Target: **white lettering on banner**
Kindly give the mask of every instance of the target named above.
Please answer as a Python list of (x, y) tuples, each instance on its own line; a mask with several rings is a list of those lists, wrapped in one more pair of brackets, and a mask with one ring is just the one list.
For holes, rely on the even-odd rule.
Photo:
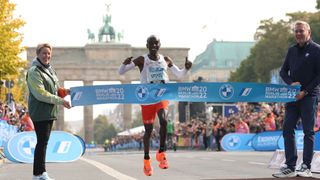
[(258, 139), (258, 144), (261, 145), (265, 145), (263, 146), (269, 145), (273, 145), (277, 143), (279, 136), (268, 136), (262, 137), (264, 136), (259, 136)]
[(71, 141), (61, 141), (58, 148), (57, 153), (59, 154), (63, 154), (68, 153), (69, 150), (71, 146)]
[(183, 87), (178, 87), (178, 97), (181, 98), (199, 98), (203, 99), (207, 98), (207, 88), (208, 90), (207, 86), (194, 86), (190, 87), (187, 86)]
[(265, 90), (265, 98), (294, 98), (296, 94), (296, 89), (292, 89), (285, 87), (280, 88), (274, 87), (266, 87)]
[(124, 90), (123, 88), (119, 88), (112, 87), (103, 89), (98, 89), (94, 90), (96, 91), (96, 96), (97, 100), (123, 100), (124, 98)]

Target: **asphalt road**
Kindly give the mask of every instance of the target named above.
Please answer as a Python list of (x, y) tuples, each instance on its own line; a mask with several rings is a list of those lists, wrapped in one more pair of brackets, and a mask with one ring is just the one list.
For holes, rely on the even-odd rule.
[[(277, 170), (268, 168), (268, 164), (274, 152), (224, 152), (202, 151), (179, 151), (175, 152), (167, 151), (167, 157), (169, 161), (169, 169), (164, 170), (159, 168), (155, 159), (155, 151), (151, 152), (153, 162), (154, 174), (147, 178), (143, 173), (143, 151), (119, 152), (110, 152), (106, 153), (101, 151), (95, 152), (88, 152), (81, 158), (75, 162), (65, 163), (48, 163), (47, 168), (48, 174), (57, 180), (89, 180), (93, 179), (104, 180), (123, 179), (134, 180), (139, 179), (160, 180), (176, 180), (174, 179), (189, 180), (220, 179), (268, 179), (272, 178), (271, 174)], [(6, 161), (0, 165), (0, 180), (21, 180), (32, 179), (32, 164), (13, 163)], [(314, 174), (315, 177), (320, 177), (320, 174)]]

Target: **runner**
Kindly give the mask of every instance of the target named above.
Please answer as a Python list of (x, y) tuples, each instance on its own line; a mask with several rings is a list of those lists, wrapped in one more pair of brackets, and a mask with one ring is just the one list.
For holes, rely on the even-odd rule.
[[(174, 64), (170, 57), (164, 56), (158, 53), (161, 45), (160, 40), (157, 36), (151, 35), (147, 40), (146, 46), (149, 51), (149, 53), (138, 57), (134, 60), (130, 57), (124, 60), (119, 69), (119, 74), (121, 75), (137, 66), (140, 71), (140, 83), (165, 83), (170, 82), (166, 71), (169, 68), (174, 75), (178, 78), (182, 78), (187, 75), (193, 63), (187, 60), (189, 59), (186, 56), (185, 68), (181, 70)], [(159, 163), (159, 167), (162, 169), (165, 169), (169, 168), (165, 153), (165, 145), (167, 130), (166, 128), (167, 124), (167, 118), (168, 102), (169, 101), (165, 100), (154, 104), (141, 105), (142, 113), (142, 117), (145, 129), (143, 140), (144, 146), (144, 174), (147, 176), (151, 176), (153, 173), (153, 169), (151, 165), (151, 160), (149, 154), (150, 139), (153, 128), (153, 125), (156, 114), (157, 114), (160, 122), (160, 145), (159, 149), (156, 154), (156, 158)]]

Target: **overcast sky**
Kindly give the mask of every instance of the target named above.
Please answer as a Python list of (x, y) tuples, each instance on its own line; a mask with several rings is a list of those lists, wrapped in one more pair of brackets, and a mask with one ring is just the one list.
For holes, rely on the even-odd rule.
[(206, 45), (211, 42), (213, 38), (226, 41), (253, 41), (253, 36), (259, 24), (260, 20), (271, 18), (278, 20), (285, 19), (285, 13), (301, 11), (315, 12), (316, 0), (204, 0), (95, 0), (91, 1), (87, 0), (11, 0), (17, 4), (15, 14), (20, 15), (27, 23), (22, 29), (24, 36), (24, 40), (23, 45), (30, 46), (35, 46), (40, 42), (48, 42), (55, 46), (84, 46), (87, 42), (87, 29), (90, 28), (97, 36), (98, 30), (103, 24), (103, 17), (106, 13), (106, 5), (111, 3), (110, 10), (112, 17), (112, 24), (117, 31), (124, 33), (123, 43), (128, 43), (134, 46), (144, 47), (147, 37), (152, 34), (159, 35), (163, 46), (170, 47), (191, 47), (189, 55), (191, 60), (205, 49)]

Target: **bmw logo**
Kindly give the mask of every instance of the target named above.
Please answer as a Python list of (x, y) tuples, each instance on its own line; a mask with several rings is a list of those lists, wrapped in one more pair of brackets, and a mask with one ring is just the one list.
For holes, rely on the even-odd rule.
[(234, 89), (232, 85), (228, 84), (224, 84), (220, 87), (219, 92), (219, 94), (222, 99), (226, 99), (227, 100), (232, 98), (234, 94)]
[(138, 100), (143, 101), (147, 99), (149, 93), (147, 87), (143, 86), (138, 86), (136, 89), (136, 96)]
[(35, 137), (25, 136), (27, 137), (20, 138), (22, 139), (18, 142), (20, 147), (19, 149), (20, 155), (28, 159), (30, 158), (32, 159), (34, 155), (34, 152), (37, 141)]
[(240, 138), (237, 136), (231, 136), (227, 141), (227, 145), (228, 145), (230, 149), (236, 149), (239, 145), (240, 147), (241, 142)]

